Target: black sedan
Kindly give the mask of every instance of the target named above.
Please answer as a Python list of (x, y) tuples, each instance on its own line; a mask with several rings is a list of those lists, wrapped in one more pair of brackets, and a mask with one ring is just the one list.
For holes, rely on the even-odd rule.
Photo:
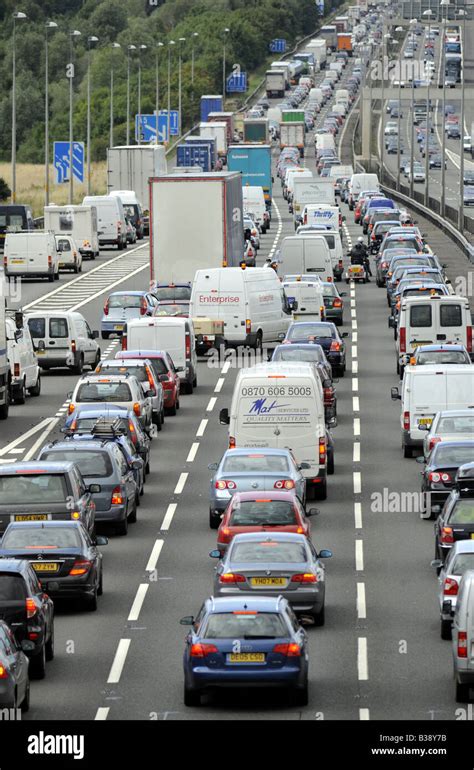
[(440, 559), (444, 562), (454, 543), (459, 540), (474, 539), (474, 462), (460, 466), (456, 475), (455, 487), (451, 492), (435, 525), (435, 559)]
[(79, 521), (49, 521), (45, 522), (26, 522), (9, 524), (1, 541), (0, 558), (28, 560), (41, 582), (42, 589), (55, 599), (80, 599), (88, 610), (95, 611), (97, 607), (97, 597), (103, 593), (103, 578), (102, 555), (98, 549), (97, 545), (106, 545), (108, 541), (106, 537), (98, 536), (93, 540)]
[[(454, 487), (456, 474), (460, 466), (471, 460), (474, 455), (474, 440), (457, 440), (455, 441), (442, 441), (434, 445), (422, 474), (422, 481), (421, 488), (424, 504), (424, 518), (435, 518), (442, 510), (443, 506)], [(416, 459), (419, 464), (424, 463), (424, 457), (422, 456)]]
[(283, 341), (283, 344), (303, 343), (316, 343), (322, 347), (330, 364), (331, 364), (333, 372), (336, 376), (344, 376), (346, 368), (346, 357), (345, 344), (343, 338), (348, 337), (348, 332), (339, 333), (335, 324), (328, 322), (292, 322), (289, 327), (286, 336)]

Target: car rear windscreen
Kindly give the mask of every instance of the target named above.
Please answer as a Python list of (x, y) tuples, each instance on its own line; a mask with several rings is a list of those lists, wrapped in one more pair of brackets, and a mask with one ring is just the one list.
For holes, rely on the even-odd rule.
[[(430, 464), (433, 464), (439, 467), (443, 466), (447, 467), (451, 466), (456, 467), (471, 462), (474, 451), (474, 446), (462, 446), (454, 447), (445, 445), (442, 441), (435, 449), (430, 459)], [(463, 436), (463, 439), (470, 438), (469, 436)], [(474, 433), (472, 437), (474, 438)]]
[(414, 328), (431, 327), (432, 321), (432, 310), (431, 305), (425, 304), (427, 305), (420, 305), (414, 306), (410, 308), (410, 326)]
[(460, 525), (465, 524), (474, 524), (474, 498), (470, 499), (459, 500), (456, 504), (449, 518), (449, 524), (456, 524)]
[(229, 524), (232, 526), (283, 526), (294, 525), (298, 524), (293, 503), (287, 501), (275, 500), (267, 501), (263, 500), (245, 501), (240, 501), (239, 506), (233, 510)]
[(65, 478), (62, 474), (34, 473), (23, 474), (17, 472), (13, 475), (0, 476), (0, 502), (1, 506), (10, 505), (18, 505), (60, 503), (64, 502), (68, 494)]
[(231, 557), (233, 562), (244, 563), (297, 563), (306, 562), (308, 558), (306, 552), (304, 545), (299, 543), (265, 540), (259, 542), (253, 542), (237, 543), (232, 549)]
[(90, 382), (82, 384), (79, 388), (76, 399), (77, 402), (129, 402), (132, 398), (129, 386), (125, 383), (118, 383), (112, 382), (108, 383), (100, 382), (96, 383)]
[(289, 471), (288, 459), (282, 455), (272, 455), (253, 453), (246, 455), (230, 455), (225, 459), (222, 471), (225, 473), (237, 472), (235, 473), (257, 473), (261, 472), (280, 473), (287, 474)]
[(191, 298), (191, 287), (165, 286), (167, 287), (159, 287), (153, 292), (159, 301), (173, 301), (180, 300), (189, 301)]
[(107, 452), (101, 451), (70, 449), (72, 450), (59, 449), (61, 450), (48, 452), (41, 458), (50, 462), (59, 461), (74, 462), (78, 466), (80, 471), (83, 476), (99, 477), (109, 477), (112, 473), (112, 464), (109, 456)]
[(2, 541), (2, 547), (10, 549), (43, 548), (60, 548), (81, 547), (81, 539), (76, 529), (71, 527), (35, 527), (10, 528), (4, 535)]
[[(440, 434), (445, 434), (458, 433), (463, 434), (465, 438), (474, 438), (474, 414), (472, 415), (463, 415), (442, 417), (438, 423), (437, 430)], [(466, 462), (472, 462), (473, 458), (472, 455), (470, 460), (466, 460)]]
[(45, 318), (41, 318), (31, 318), (27, 319), (28, 325), (32, 339), (41, 339), (45, 337)]
[(23, 578), (19, 576), (0, 572), (0, 601), (13, 601), (18, 600), (20, 601), (26, 599), (27, 594), (25, 582)]
[(210, 616), (205, 627), (201, 630), (201, 636), (207, 639), (272, 638), (279, 638), (288, 636), (289, 631), (281, 615), (274, 613), (267, 613), (257, 612), (253, 614), (217, 613)]
[(127, 373), (134, 376), (141, 382), (147, 382), (148, 378), (146, 370), (144, 365), (121, 366), (119, 363), (115, 366), (107, 366), (99, 369), (101, 372), (112, 375), (124, 375)]
[(120, 308), (141, 308), (142, 295), (124, 294), (116, 294), (114, 295), (110, 295), (108, 299), (108, 303), (109, 309)]

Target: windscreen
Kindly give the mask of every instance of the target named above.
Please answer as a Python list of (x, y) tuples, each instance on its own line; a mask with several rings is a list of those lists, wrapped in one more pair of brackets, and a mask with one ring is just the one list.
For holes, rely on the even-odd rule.
[(68, 494), (64, 475), (43, 473), (37, 474), (30, 473), (26, 474), (16, 473), (12, 475), (0, 476), (0, 502), (1, 506), (21, 504), (25, 505), (36, 504), (61, 503), (65, 501)]
[[(472, 415), (446, 416), (441, 418), (436, 429), (440, 434), (450, 434), (454, 433), (459, 434), (463, 434), (465, 438), (474, 438), (474, 414)], [(473, 459), (473, 456), (471, 456), (470, 463)]]
[(232, 548), (231, 557), (232, 562), (237, 563), (262, 563), (266, 564), (275, 563), (299, 563), (306, 562), (308, 558), (304, 545), (301, 543), (278, 541), (263, 540), (260, 542), (252, 542), (238, 543)]
[(76, 463), (81, 473), (84, 477), (88, 476), (93, 477), (109, 477), (112, 473), (112, 466), (110, 458), (107, 452), (101, 451), (71, 449), (69, 450), (62, 448), (60, 450), (48, 452), (42, 456), (42, 460), (55, 461), (67, 461)]
[(222, 469), (223, 473), (266, 473), (264, 472), (289, 474), (288, 458), (282, 455), (260, 454), (253, 453), (246, 455), (237, 454), (227, 456), (224, 462)]
[(274, 613), (265, 613), (257, 612), (253, 614), (223, 613), (212, 614), (201, 632), (202, 637), (208, 639), (227, 639), (242, 638), (246, 639), (259, 638), (276, 638), (287, 637), (289, 632), (281, 615)]
[[(435, 447), (435, 451), (430, 458), (430, 463), (440, 467), (442, 466), (449, 467), (458, 467), (461, 465), (471, 462), (474, 455), (474, 445), (468, 446), (446, 446), (442, 441)], [(471, 438), (471, 436), (464, 435), (462, 439)], [(472, 437), (474, 440), (474, 433), (472, 433)]]
[(472, 499), (462, 499), (457, 502), (449, 519), (449, 524), (474, 524), (474, 498)]
[(16, 528), (14, 527), (6, 532), (2, 540), (2, 548), (13, 549), (60, 548), (81, 547), (81, 539), (77, 530), (71, 527), (49, 527), (41, 528), (37, 526), (29, 528)]
[(231, 526), (278, 526), (295, 525), (298, 523), (294, 507), (291, 502), (276, 500), (257, 500), (253, 501), (241, 501), (239, 505), (233, 511), (229, 522)]

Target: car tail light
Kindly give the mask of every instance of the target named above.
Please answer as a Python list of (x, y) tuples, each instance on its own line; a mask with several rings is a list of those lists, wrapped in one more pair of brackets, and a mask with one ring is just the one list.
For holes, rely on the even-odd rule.
[(20, 378), (20, 365), (19, 363), (15, 363), (14, 366), (14, 377), (18, 378), (19, 376)]
[(226, 584), (241, 583), (245, 582), (245, 577), (239, 573), (235, 573), (229, 572), (231, 573), (225, 573), (219, 576), (219, 583)]
[(441, 530), (441, 542), (445, 544), (450, 544), (454, 543), (454, 540), (453, 531), (452, 527), (442, 527)]
[(399, 330), (400, 350), (401, 354), (406, 352), (406, 328), (402, 326)]
[(202, 658), (212, 653), (218, 653), (218, 648), (212, 644), (208, 644), (196, 643), (191, 646), (190, 653), (191, 657), (195, 657)]
[(39, 638), (39, 634), (36, 632), (28, 632), (28, 638), (31, 640), (35, 640)]
[(121, 490), (121, 486), (116, 486), (113, 491), (112, 493), (111, 500), (111, 504), (114, 505), (122, 505), (124, 501)]
[(230, 480), (219, 480), (215, 482), (215, 488), (220, 490), (229, 489), (235, 490), (237, 485), (234, 481)]
[(121, 349), (123, 350), (127, 350), (127, 332), (124, 330), (121, 341)]
[(141, 408), (139, 403), (137, 402), (135, 402), (133, 406), (133, 412), (138, 416), (142, 415), (141, 414)]
[(190, 333), (186, 331), (185, 342), (185, 356), (188, 361), (191, 357), (191, 342)]
[(8, 673), (6, 668), (2, 665), (0, 665), (0, 679), (7, 679), (8, 677)]
[(332, 387), (328, 387), (323, 389), (324, 397), (324, 401), (325, 403), (330, 402), (332, 401), (333, 395), (333, 391)]
[(441, 477), (440, 473), (436, 472), (431, 472), (429, 475), (429, 481), (430, 481), (434, 483), (438, 483), (441, 481)]
[(87, 574), (92, 566), (92, 562), (88, 560), (76, 560), (69, 573), (69, 575), (74, 576), (79, 576)]
[(403, 414), (403, 429), (407, 431), (410, 430), (410, 415), (409, 411), (405, 411)]
[(120, 234), (122, 229), (122, 225), (121, 221), (118, 221), (117, 224), (117, 233)]
[(300, 657), (301, 653), (301, 647), (296, 643), (281, 643), (275, 645), (272, 651), (283, 655), (287, 657)]
[(467, 633), (463, 631), (458, 631), (457, 650), (457, 656), (461, 658), (467, 658)]
[(292, 582), (304, 583), (309, 584), (309, 583), (313, 584), (318, 582), (318, 579), (316, 575), (312, 573), (302, 573), (300, 574), (296, 574), (292, 576), (291, 581)]
[(109, 300), (107, 299), (104, 305), (103, 311), (106, 316), (109, 314)]
[(135, 428), (132, 421), (130, 419), (129, 422), (129, 428), (130, 438), (133, 444), (136, 445), (137, 443), (137, 437), (136, 433)]
[(335, 299), (333, 302), (333, 307), (337, 308), (341, 308), (343, 304), (341, 299)]
[(30, 619), (35, 616), (35, 615), (37, 611), (37, 607), (35, 602), (33, 598), (27, 598), (25, 603), (26, 613), (27, 619)]
[(141, 297), (140, 304), (140, 315), (142, 316), (146, 314), (147, 310), (147, 305), (146, 301), (144, 297)]
[(458, 596), (459, 585), (456, 579), (452, 578), (446, 578), (444, 582), (443, 593), (446, 596)]
[(250, 334), (251, 332), (252, 325), (251, 324), (251, 319), (246, 319), (245, 327), (246, 329), (246, 334)]
[(230, 436), (229, 439), (229, 448), (231, 449), (236, 447), (236, 444), (235, 437)]
[(389, 263), (386, 261), (385, 261), (381, 263), (381, 268), (385, 269), (388, 268)]
[(341, 349), (341, 344), (337, 341), (335, 340), (331, 342), (330, 351), (334, 351), (339, 352)]
[(321, 465), (325, 465), (326, 461), (326, 455), (327, 451), (326, 446), (326, 441), (325, 437), (320, 437), (319, 442), (319, 464)]
[(472, 326), (467, 326), (467, 337), (466, 348), (471, 354), (473, 351), (473, 333), (472, 335), (473, 330)]
[(73, 413), (75, 408), (75, 405), (73, 403), (69, 403), (68, 410), (69, 414)]
[(371, 240), (374, 241), (376, 240), (376, 236), (374, 232), (372, 230), (371, 236)]
[(71, 340), (71, 349), (72, 353), (75, 353), (76, 351), (76, 342), (73, 338), (73, 340)]
[(149, 390), (153, 391), (153, 395), (157, 395), (156, 394), (155, 386), (152, 374), (148, 366), (147, 365), (146, 369), (149, 386)]
[(287, 479), (289, 480), (277, 480), (274, 485), (275, 490), (276, 489), (283, 489), (290, 490), (295, 488), (295, 484), (294, 484), (293, 480)]
[(48, 255), (48, 267), (51, 267), (52, 265), (52, 256), (50, 255)]

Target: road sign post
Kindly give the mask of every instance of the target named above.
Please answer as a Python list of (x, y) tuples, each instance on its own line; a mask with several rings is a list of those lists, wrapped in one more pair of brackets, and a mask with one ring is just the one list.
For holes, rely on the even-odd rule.
[[(139, 138), (142, 143), (154, 143), (156, 139), (156, 126), (157, 122), (155, 113), (138, 116), (140, 115), (135, 115), (135, 138), (138, 143)], [(165, 143), (168, 141), (168, 123), (167, 110), (160, 110), (158, 116), (158, 141)], [(170, 110), (170, 135), (178, 135), (179, 131), (179, 114), (177, 110)]]
[[(70, 145), (69, 141), (56, 141), (54, 144), (54, 166), (56, 173), (56, 183), (59, 184), (69, 182), (70, 157)], [(83, 142), (73, 142), (73, 151), (72, 166), (74, 179), (80, 183), (84, 183), (84, 159), (85, 151)]]

